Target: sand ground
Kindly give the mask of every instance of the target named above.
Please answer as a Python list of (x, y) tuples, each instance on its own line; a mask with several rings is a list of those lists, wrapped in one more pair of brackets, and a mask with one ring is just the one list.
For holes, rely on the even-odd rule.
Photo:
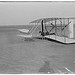
[(62, 72), (66, 72), (70, 73), (69, 71), (64, 68), (65, 67), (66, 67), (71, 71), (74, 73), (75, 71), (75, 44), (66, 45), (50, 41), (46, 40), (42, 40), (36, 39), (29, 41), (23, 41), (22, 38), (17, 36), (19, 33), (17, 30), (19, 28), (23, 28), (18, 26), (19, 27), (1, 27), (0, 30), (0, 73), (15, 73), (19, 74), (26, 73), (49, 73), (47, 72), (54, 73), (60, 73), (60, 71)]

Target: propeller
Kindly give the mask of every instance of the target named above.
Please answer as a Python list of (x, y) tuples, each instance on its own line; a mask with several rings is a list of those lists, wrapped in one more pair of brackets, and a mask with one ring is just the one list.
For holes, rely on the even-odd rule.
[(65, 24), (64, 28), (62, 28), (62, 32), (71, 22), (71, 21), (66, 25)]
[(51, 23), (52, 27), (52, 29), (48, 32), (50, 32), (55, 28), (57, 28), (59, 30), (57, 27), (56, 25), (55, 27), (55, 25)]
[(48, 32), (51, 32), (54, 28), (53, 26), (52, 29)]

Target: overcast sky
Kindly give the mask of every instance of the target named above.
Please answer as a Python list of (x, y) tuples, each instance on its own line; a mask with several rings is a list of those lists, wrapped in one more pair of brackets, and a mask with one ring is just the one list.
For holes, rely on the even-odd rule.
[(9, 2), (3, 3), (5, 2), (0, 2), (0, 25), (24, 25), (29, 23), (29, 22), (34, 20), (37, 19), (47, 17), (45, 18), (49, 17), (47, 18), (54, 17), (75, 17), (75, 2), (23, 2), (19, 3), (21, 2), (16, 3), (18, 2), (13, 3), (15, 2), (11, 3)]

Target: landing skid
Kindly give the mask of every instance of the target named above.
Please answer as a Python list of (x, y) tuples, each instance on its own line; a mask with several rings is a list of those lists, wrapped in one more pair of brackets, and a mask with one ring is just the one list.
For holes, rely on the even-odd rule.
[(21, 40), (25, 41), (34, 41), (34, 39), (33, 39), (32, 39), (25, 38)]
[(52, 40), (56, 42), (58, 42), (64, 44), (75, 44), (75, 39), (65, 38), (67, 37), (62, 37), (54, 35), (47, 35), (49, 36), (45, 36), (48, 40)]
[(37, 37), (35, 38), (25, 38), (21, 40), (26, 41), (35, 41), (36, 39), (45, 40), (47, 39), (44, 37)]

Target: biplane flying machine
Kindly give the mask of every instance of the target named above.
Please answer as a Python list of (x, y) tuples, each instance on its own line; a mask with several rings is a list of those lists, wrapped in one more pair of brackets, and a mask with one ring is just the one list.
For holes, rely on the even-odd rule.
[[(29, 23), (35, 26), (30, 30), (26, 29), (19, 29), (20, 32), (24, 34), (22, 35), (17, 35), (23, 37), (26, 39), (27, 38), (38, 38), (52, 40), (66, 44), (75, 43), (74, 34), (74, 20), (75, 18), (41, 18), (43, 19), (38, 19), (31, 22)], [(34, 36), (32, 35), (34, 31), (39, 27), (37, 26), (41, 26), (41, 29), (39, 31), (40, 36)]]

